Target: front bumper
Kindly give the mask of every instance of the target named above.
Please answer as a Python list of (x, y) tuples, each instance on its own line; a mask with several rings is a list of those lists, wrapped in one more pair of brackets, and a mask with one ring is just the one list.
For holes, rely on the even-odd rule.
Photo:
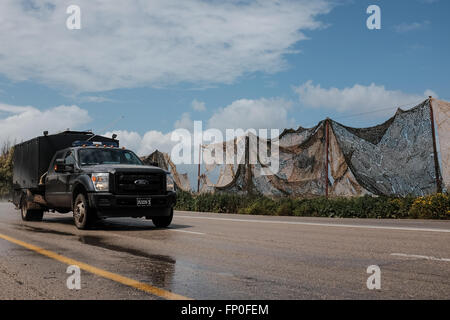
[[(97, 215), (102, 218), (105, 217), (148, 217), (169, 216), (171, 213), (176, 202), (176, 192), (167, 192), (167, 195), (117, 195), (110, 193), (89, 193), (88, 197), (90, 206), (96, 209)], [(151, 206), (147, 207), (141, 207), (137, 206), (137, 198), (151, 198)]]

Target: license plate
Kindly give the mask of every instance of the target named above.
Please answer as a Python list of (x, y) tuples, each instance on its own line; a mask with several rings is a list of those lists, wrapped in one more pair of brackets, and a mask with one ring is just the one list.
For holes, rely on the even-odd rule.
[(137, 206), (142, 207), (147, 207), (151, 206), (151, 198), (137, 198)]

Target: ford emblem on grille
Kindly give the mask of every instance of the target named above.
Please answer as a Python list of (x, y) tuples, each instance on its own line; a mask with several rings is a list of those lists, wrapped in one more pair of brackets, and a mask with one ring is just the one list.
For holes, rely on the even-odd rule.
[(136, 185), (141, 186), (148, 185), (149, 183), (149, 181), (144, 179), (137, 179), (139, 180), (135, 180), (134, 183)]

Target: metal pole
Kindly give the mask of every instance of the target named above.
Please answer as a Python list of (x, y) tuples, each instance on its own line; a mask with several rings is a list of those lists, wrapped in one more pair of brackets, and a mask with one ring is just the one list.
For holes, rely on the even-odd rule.
[(250, 161), (249, 136), (246, 136), (245, 145), (245, 167), (246, 179), (246, 183), (245, 190), (248, 194), (251, 193), (251, 174)]
[(434, 115), (432, 105), (432, 96), (430, 96), (429, 99), (430, 116), (431, 124), (432, 135), (433, 147), (434, 156), (435, 168), (436, 182), (437, 188), (437, 192), (440, 193), (442, 192), (442, 185), (440, 177), (439, 163), (437, 151), (436, 136), (435, 136)]
[(328, 161), (329, 155), (329, 122), (328, 117), (325, 122), (325, 126), (326, 144), (326, 150), (325, 169), (325, 176), (326, 174), (325, 181), (325, 194), (328, 199), (328, 195), (329, 175), (329, 168), (328, 170), (329, 164), (329, 159)]
[(201, 152), (202, 146), (200, 143), (199, 147), (198, 168), (197, 191), (197, 193), (199, 193), (200, 185), (200, 177), (201, 165), (200, 167), (201, 161)]

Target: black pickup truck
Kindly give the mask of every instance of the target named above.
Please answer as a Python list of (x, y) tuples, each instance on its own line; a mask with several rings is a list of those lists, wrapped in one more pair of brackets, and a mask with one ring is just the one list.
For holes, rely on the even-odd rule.
[(155, 166), (145, 166), (135, 153), (124, 148), (119, 148), (119, 140), (95, 135), (90, 132), (66, 131), (55, 135), (50, 135), (46, 132), (41, 136), (14, 146), (13, 202), (20, 211), (23, 220), (41, 221), (45, 211), (56, 211), (60, 213), (72, 212), (76, 227), (80, 229), (89, 228), (96, 220), (109, 217), (144, 217), (152, 220), (156, 227), (168, 227), (173, 219), (173, 207), (176, 201), (173, 180), (168, 178), (168, 172)]

